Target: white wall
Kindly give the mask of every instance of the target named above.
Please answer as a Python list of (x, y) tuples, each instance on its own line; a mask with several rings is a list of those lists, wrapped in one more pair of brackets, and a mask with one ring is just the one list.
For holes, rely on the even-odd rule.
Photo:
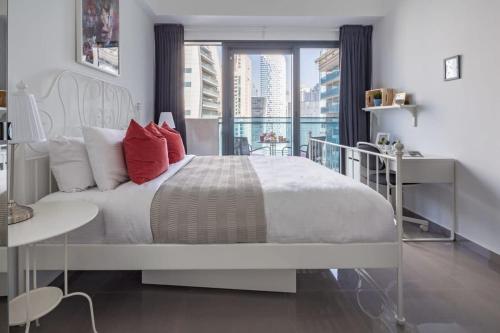
[[(499, 91), (500, 67), (498, 63), (500, 56), (499, 34), (500, 30), (500, 2), (496, 0), (442, 0), (438, 1), (403, 0), (398, 7), (374, 26), (374, 86), (397, 88), (414, 94), (416, 103), (421, 105), (417, 128), (412, 127), (408, 113), (391, 111), (380, 117), (380, 131), (388, 131), (399, 137), (408, 148), (420, 150), (424, 153), (434, 153), (455, 157), (458, 161), (456, 169), (457, 193), (458, 233), (495, 252), (500, 254), (500, 129), (500, 95)], [(449, 188), (445, 186), (426, 186), (413, 195), (407, 195), (407, 205), (432, 220), (449, 226), (450, 212), (447, 208)], [(457, 54), (463, 55), (462, 80), (443, 82), (443, 59)]]
[(75, 58), (75, 0), (9, 0), (9, 90), (14, 92), (16, 83), (21, 80), (27, 82), (34, 93), (45, 93), (51, 80), (60, 70), (67, 69), (82, 72), (95, 77), (127, 87), (132, 92), (134, 100), (143, 104), (142, 120), (149, 120), (153, 119), (154, 91), (154, 40), (153, 19), (144, 7), (140, 0), (128, 0), (120, 2), (120, 19), (121, 75), (117, 78), (76, 63)]

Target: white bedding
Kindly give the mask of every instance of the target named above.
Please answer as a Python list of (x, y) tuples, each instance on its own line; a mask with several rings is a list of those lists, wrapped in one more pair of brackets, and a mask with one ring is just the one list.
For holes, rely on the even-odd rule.
[[(366, 186), (325, 168), (306, 159), (297, 157), (275, 157), (251, 156), (250, 160), (261, 182), (264, 195), (266, 217), (268, 228), (268, 242), (293, 243), (318, 243), (323, 242), (334, 243), (377, 242), (394, 241), (396, 237), (396, 228), (394, 223), (392, 207), (382, 196)], [(189, 155), (183, 160), (170, 166), (169, 170), (155, 179), (142, 185), (127, 182), (110, 191), (101, 192), (95, 189), (74, 193), (57, 192), (45, 197), (41, 201), (84, 200), (92, 202), (99, 206), (100, 213), (96, 220), (70, 235), (69, 241), (73, 243), (152, 243), (152, 236), (150, 226), (150, 206), (154, 195), (161, 184), (188, 163), (195, 156)]]

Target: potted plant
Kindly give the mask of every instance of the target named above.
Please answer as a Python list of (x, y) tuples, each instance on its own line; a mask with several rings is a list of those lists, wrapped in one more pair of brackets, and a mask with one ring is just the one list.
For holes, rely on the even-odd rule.
[(382, 102), (382, 93), (380, 91), (376, 91), (373, 96), (374, 100), (374, 106), (379, 107), (377, 106), (381, 106)]

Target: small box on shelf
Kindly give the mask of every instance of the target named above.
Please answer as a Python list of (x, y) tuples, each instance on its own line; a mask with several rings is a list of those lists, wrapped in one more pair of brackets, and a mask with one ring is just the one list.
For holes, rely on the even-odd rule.
[(381, 96), (381, 105), (379, 106), (387, 106), (392, 105), (394, 97), (395, 90), (391, 88), (378, 88), (380, 89), (375, 89), (366, 91), (365, 94), (365, 107), (371, 107), (375, 106), (375, 102), (374, 102), (376, 94)]

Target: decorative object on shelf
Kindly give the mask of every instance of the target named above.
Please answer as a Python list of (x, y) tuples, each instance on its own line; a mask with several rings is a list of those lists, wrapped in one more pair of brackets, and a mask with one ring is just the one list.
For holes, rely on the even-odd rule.
[(379, 91), (378, 91), (374, 94), (373, 98), (374, 97), (373, 103), (374, 101), (374, 106), (381, 106), (382, 102), (382, 93)]
[(6, 107), (6, 91), (4, 90), (0, 90), (0, 107)]
[(444, 59), (444, 80), (447, 81), (459, 79), (461, 78), (461, 58), (460, 54), (455, 56)]
[(77, 0), (77, 62), (116, 76), (120, 75), (120, 50), (119, 27), (119, 0)]
[(159, 119), (159, 123), (160, 127), (165, 121), (170, 128), (175, 128), (175, 123), (173, 118), (173, 114), (170, 112), (161, 112)]
[(8, 170), (9, 174), (8, 212), (9, 210), (8, 220), (8, 224), (12, 224), (24, 221), (33, 217), (33, 211), (30, 207), (19, 205), (14, 201), (14, 153), (17, 145), (23, 143), (30, 143), (46, 141), (45, 133), (41, 122), (36, 100), (34, 96), (26, 92), (27, 85), (21, 81), (17, 86), (18, 91), (14, 93), (10, 101), (9, 118), (12, 124), (11, 131), (12, 139), (8, 141), (9, 145), (8, 149), (9, 155), (8, 160), (9, 166)]
[(376, 141), (377, 145), (381, 146), (390, 145), (390, 133), (378, 132), (376, 137)]
[[(381, 88), (379, 89), (375, 89), (366, 91), (365, 94), (365, 107), (382, 106), (387, 106), (392, 104), (394, 94), (395, 90), (391, 88)], [(381, 102), (381, 104), (377, 105), (375, 103), (375, 96), (380, 96)]]
[(409, 104), (408, 98), (408, 94), (405, 92), (399, 92), (401, 93), (396, 93), (394, 96), (393, 105), (402, 105)]

